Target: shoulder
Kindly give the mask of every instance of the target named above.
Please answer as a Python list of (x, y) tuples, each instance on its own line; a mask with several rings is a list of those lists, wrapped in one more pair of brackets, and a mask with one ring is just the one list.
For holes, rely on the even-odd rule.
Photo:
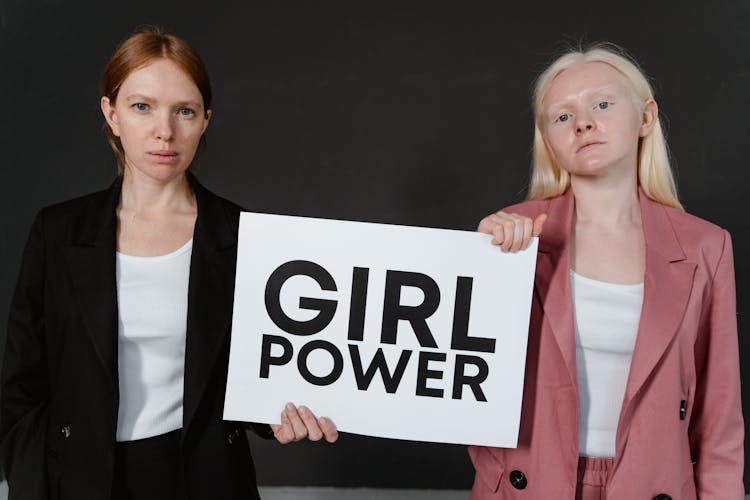
[(665, 206), (647, 199), (641, 202), (644, 232), (646, 239), (647, 250), (651, 249), (667, 257), (672, 261), (679, 260), (685, 260), (694, 264), (708, 276), (713, 276), (721, 262), (732, 262), (732, 252), (731, 239), (728, 232), (717, 225), (698, 217), (674, 208)]
[(114, 205), (119, 194), (119, 185), (116, 180), (109, 188), (50, 205), (41, 209), (37, 214), (32, 227), (42, 232), (49, 237), (62, 242), (69, 242), (83, 234), (93, 234), (97, 228), (114, 218)]
[(39, 211), (39, 216), (44, 218), (45, 221), (61, 221), (88, 213), (88, 211), (106, 203), (111, 188), (87, 194), (81, 196), (46, 206)]
[(723, 239), (725, 230), (718, 225), (694, 215), (675, 208), (663, 206), (663, 208), (678, 235), (688, 239), (695, 238), (703, 240)]
[(663, 208), (671, 224), (677, 238), (688, 257), (703, 258), (712, 261), (719, 258), (726, 248), (731, 245), (731, 239), (729, 233), (723, 228), (711, 222), (678, 209), (664, 206)]
[(215, 193), (199, 183), (195, 183), (194, 187), (196, 191), (196, 195), (200, 197), (200, 202), (220, 208), (228, 214), (238, 214), (245, 209), (237, 204)]
[(196, 179), (191, 176), (191, 181), (198, 205), (199, 217), (200, 224), (207, 223), (213, 225), (227, 223), (232, 233), (236, 235), (238, 231), (240, 213), (246, 210), (237, 204), (215, 193), (204, 186)]
[(221, 205), (223, 209), (230, 217), (234, 218), (238, 218), (240, 213), (247, 210), (234, 202), (223, 197), (217, 195), (216, 197)]

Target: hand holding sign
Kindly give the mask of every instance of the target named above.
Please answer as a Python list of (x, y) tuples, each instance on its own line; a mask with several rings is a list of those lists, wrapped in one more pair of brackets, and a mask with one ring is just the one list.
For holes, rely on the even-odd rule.
[(477, 231), (493, 236), (492, 243), (500, 246), (502, 251), (507, 252), (516, 252), (529, 246), (532, 237), (537, 237), (541, 234), (543, 225), (547, 218), (547, 214), (540, 214), (533, 220), (528, 217), (501, 211), (485, 216), (480, 222)]
[(312, 412), (305, 406), (296, 407), (291, 403), (287, 403), (281, 414), (281, 425), (271, 424), (271, 427), (278, 442), (282, 444), (286, 444), (293, 441), (299, 441), (307, 438), (312, 441), (318, 441), (323, 438), (330, 443), (335, 442), (338, 438), (338, 432), (335, 426), (330, 420), (325, 417), (316, 418)]

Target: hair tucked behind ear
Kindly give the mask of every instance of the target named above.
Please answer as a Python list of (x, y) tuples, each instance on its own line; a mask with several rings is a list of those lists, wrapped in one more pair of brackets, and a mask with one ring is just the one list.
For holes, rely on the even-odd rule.
[[(552, 82), (559, 73), (576, 64), (586, 62), (601, 62), (609, 65), (621, 73), (629, 80), (638, 99), (644, 102), (653, 98), (653, 91), (645, 75), (637, 63), (618, 46), (608, 43), (600, 43), (585, 49), (572, 49), (555, 59), (538, 77), (534, 85), (533, 102), (535, 124), (531, 176), (528, 198), (533, 200), (549, 198), (561, 195), (570, 186), (570, 178), (567, 172), (559, 167), (544, 141), (541, 126), (541, 115), (544, 98)], [(638, 184), (649, 198), (668, 206), (682, 209), (677, 194), (676, 186), (669, 160), (668, 149), (660, 122), (658, 119), (649, 136), (640, 138), (639, 145), (637, 176)]]

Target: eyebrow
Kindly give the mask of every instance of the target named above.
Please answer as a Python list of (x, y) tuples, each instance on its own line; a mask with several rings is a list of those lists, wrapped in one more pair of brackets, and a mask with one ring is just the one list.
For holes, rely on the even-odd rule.
[(606, 86), (600, 87), (592, 91), (591, 94), (597, 95), (599, 94), (603, 94), (609, 97), (615, 96), (619, 94), (618, 93), (615, 88), (614, 89), (612, 85), (608, 85)]
[[(586, 93), (590, 95), (592, 94), (596, 95), (602, 93), (617, 94), (616, 90), (616, 86), (611, 84), (610, 84), (595, 88), (589, 91), (587, 89)], [(567, 95), (562, 102), (564, 103), (570, 100)]]
[(175, 106), (179, 107), (188, 106), (198, 107), (202, 107), (201, 103), (197, 101), (193, 101), (187, 100), (189, 101), (181, 101), (175, 104)]
[[(129, 102), (138, 101), (145, 101), (150, 102), (156, 99), (142, 94), (135, 93), (137, 94), (131, 94), (125, 97), (125, 100)], [(198, 107), (202, 107), (202, 104), (197, 101), (187, 100), (175, 103), (175, 107), (191, 106)]]
[[(604, 94), (608, 97), (613, 97), (617, 95), (617, 93), (614, 85), (610, 84), (595, 88), (590, 91), (586, 91), (590, 95), (595, 95)], [(576, 99), (570, 99), (567, 97), (560, 101), (553, 103), (546, 103), (550, 113), (554, 113), (558, 109), (567, 107), (569, 102)]]
[(130, 94), (132, 95), (128, 95), (125, 99), (128, 101), (141, 100), (148, 101), (153, 100), (153, 99), (149, 97), (142, 94)]

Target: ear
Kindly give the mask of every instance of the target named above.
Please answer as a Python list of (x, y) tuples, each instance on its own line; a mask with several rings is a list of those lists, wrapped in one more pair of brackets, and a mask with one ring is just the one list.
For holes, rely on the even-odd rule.
[(658, 106), (654, 99), (648, 99), (644, 105), (641, 114), (641, 124), (639, 130), (639, 136), (644, 137), (648, 136), (658, 122)]
[(115, 136), (119, 137), (120, 135), (118, 119), (114, 104), (110, 102), (110, 100), (106, 95), (101, 98), (100, 104), (101, 110), (107, 123)]
[(205, 120), (203, 126), (202, 135), (206, 130), (208, 126), (210, 120), (212, 116), (212, 110), (208, 109), (205, 114)]

